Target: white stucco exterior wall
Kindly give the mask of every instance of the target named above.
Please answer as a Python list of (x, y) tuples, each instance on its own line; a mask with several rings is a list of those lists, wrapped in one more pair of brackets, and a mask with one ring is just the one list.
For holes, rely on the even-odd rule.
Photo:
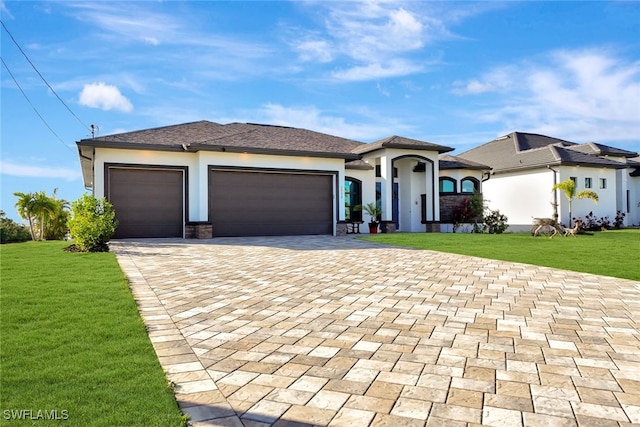
[[(574, 198), (571, 204), (571, 216), (584, 218), (589, 212), (593, 212), (593, 215), (599, 218), (607, 216), (613, 224), (617, 208), (617, 199), (616, 170), (608, 168), (597, 168), (570, 166), (558, 167), (560, 177), (558, 182), (561, 182), (572, 177), (576, 177), (576, 194), (584, 190), (590, 190), (596, 193), (599, 199), (597, 204), (589, 199), (580, 199)], [(558, 192), (559, 210), (559, 219), (565, 225), (569, 225), (569, 202), (564, 193)], [(591, 178), (592, 188), (586, 188), (585, 186), (585, 178)], [(606, 179), (606, 189), (599, 188), (600, 184), (600, 179)]]
[(628, 177), (628, 210), (626, 206), (625, 207), (626, 215), (625, 219), (628, 225), (640, 226), (640, 177), (634, 177), (628, 176), (629, 170), (624, 171)]
[[(525, 231), (530, 229), (532, 222), (532, 217), (552, 217), (553, 213), (554, 194), (551, 190), (554, 184), (574, 177), (577, 183), (576, 193), (585, 190), (585, 178), (591, 178), (592, 188), (587, 189), (598, 193), (599, 200), (596, 205), (591, 199), (580, 199), (574, 198), (571, 204), (571, 217), (584, 217), (591, 211), (598, 219), (607, 216), (612, 223), (616, 215), (617, 198), (616, 169), (569, 166), (554, 167), (557, 172), (554, 182), (554, 172), (550, 169), (542, 169), (513, 173), (503, 173), (494, 175), (487, 181), (483, 182), (483, 192), (487, 206), (491, 209), (498, 210), (508, 217), (509, 231)], [(556, 191), (559, 220), (565, 225), (569, 225), (569, 201), (562, 191)], [(599, 188), (601, 179), (606, 179), (606, 188)]]
[(551, 190), (554, 183), (552, 170), (545, 169), (525, 172), (500, 174), (492, 175), (490, 179), (483, 183), (482, 189), (486, 206), (492, 210), (498, 210), (503, 214), (507, 216), (511, 231), (523, 231), (531, 227), (532, 217), (551, 217), (553, 213), (553, 196)]

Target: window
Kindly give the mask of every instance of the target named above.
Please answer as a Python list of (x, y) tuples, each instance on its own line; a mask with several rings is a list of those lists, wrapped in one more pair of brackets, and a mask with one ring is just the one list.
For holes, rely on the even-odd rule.
[(360, 221), (362, 220), (362, 213), (361, 206), (362, 202), (361, 189), (361, 181), (351, 178), (345, 178), (345, 220)]
[(571, 177), (569, 178), (573, 181), (576, 186), (577, 186), (577, 177)]
[(602, 189), (606, 189), (607, 187), (607, 182), (606, 178), (600, 178), (599, 181), (599, 188)]
[[(376, 177), (381, 177), (381, 167), (380, 165), (376, 165), (375, 168), (375, 173)], [(393, 170), (393, 174), (394, 178), (397, 178), (398, 176), (398, 168), (394, 167)]]
[(468, 178), (464, 178), (461, 182), (461, 192), (464, 193), (473, 193), (477, 191), (479, 191), (479, 182), (476, 178), (466, 177)]
[(456, 182), (453, 178), (444, 177), (440, 179), (439, 183), (440, 187), (440, 192), (443, 193), (455, 193), (456, 191)]
[(591, 188), (592, 188), (592, 178), (587, 177), (584, 181), (584, 187), (588, 189)]

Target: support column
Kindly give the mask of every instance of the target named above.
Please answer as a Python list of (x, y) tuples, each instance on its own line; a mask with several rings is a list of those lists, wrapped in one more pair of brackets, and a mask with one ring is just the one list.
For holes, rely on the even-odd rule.
[(381, 208), (382, 212), (381, 221), (392, 221), (392, 207), (393, 185), (393, 172), (392, 161), (390, 157), (386, 155), (380, 157), (381, 185)]
[[(439, 170), (438, 159), (434, 160), (436, 161), (431, 162), (432, 176), (427, 178), (426, 173), (425, 176), (427, 179), (427, 183), (426, 187), (431, 189), (433, 196), (433, 221), (440, 221), (440, 214), (439, 181)], [(429, 187), (429, 180), (430, 182), (431, 185)]]

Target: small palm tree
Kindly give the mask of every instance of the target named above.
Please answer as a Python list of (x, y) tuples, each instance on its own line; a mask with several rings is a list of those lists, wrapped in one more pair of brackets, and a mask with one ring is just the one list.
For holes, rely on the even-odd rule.
[[(44, 235), (45, 221), (51, 217), (55, 213), (56, 207), (56, 201), (50, 197), (43, 191), (33, 193), (25, 193), (19, 192), (13, 193), (18, 199), (15, 206), (18, 210), (18, 214), (29, 223), (29, 228), (32, 240), (44, 240)], [(36, 237), (36, 230), (39, 232)]]
[(35, 218), (34, 215), (34, 197), (33, 193), (14, 192), (14, 194), (18, 199), (15, 205), (19, 214), (21, 218), (28, 221), (30, 234), (31, 234), (32, 240), (36, 240), (35, 236), (34, 223)]
[(569, 204), (569, 227), (571, 227), (572, 209), (572, 202), (574, 198), (581, 199), (585, 199), (585, 198), (593, 200), (596, 205), (599, 199), (598, 195), (594, 191), (588, 190), (584, 190), (576, 193), (576, 186), (575, 181), (571, 179), (568, 179), (553, 186), (552, 191), (560, 190), (564, 193), (568, 200)]
[(56, 201), (52, 198), (46, 195), (45, 191), (40, 191), (34, 194), (34, 199), (33, 212), (39, 224), (39, 240), (44, 240), (45, 221), (47, 221), (52, 218), (55, 213), (57, 205)]
[(70, 216), (70, 204), (66, 199), (57, 199), (57, 187), (53, 192), (51, 198), (55, 205), (55, 209), (45, 223), (44, 230), (44, 239), (49, 240), (62, 240), (68, 232), (68, 228), (67, 223)]
[(373, 224), (378, 222), (380, 215), (381, 217), (382, 211), (381, 209), (376, 203), (372, 202), (367, 204), (362, 207), (365, 212), (371, 217), (371, 219), (370, 223)]

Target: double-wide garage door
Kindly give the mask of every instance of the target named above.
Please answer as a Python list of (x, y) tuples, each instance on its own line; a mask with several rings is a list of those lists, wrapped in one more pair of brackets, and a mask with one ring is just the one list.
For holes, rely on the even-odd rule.
[[(334, 221), (333, 184), (333, 174), (291, 173), (239, 170), (213, 169), (209, 173), (209, 217), (212, 224), (214, 236), (251, 236), (332, 234)], [(182, 237), (185, 220), (185, 169), (112, 166), (107, 168), (106, 198), (113, 204), (119, 224), (113, 238), (127, 238)]]
[(107, 171), (107, 198), (114, 208), (119, 223), (114, 238), (128, 238), (183, 237), (184, 213), (184, 170), (180, 169), (109, 167)]
[(212, 169), (209, 173), (209, 213), (213, 228), (214, 236), (257, 236), (280, 235), (313, 235), (333, 233), (333, 175), (327, 175), (303, 173), (276, 173), (260, 171), (241, 171)]

